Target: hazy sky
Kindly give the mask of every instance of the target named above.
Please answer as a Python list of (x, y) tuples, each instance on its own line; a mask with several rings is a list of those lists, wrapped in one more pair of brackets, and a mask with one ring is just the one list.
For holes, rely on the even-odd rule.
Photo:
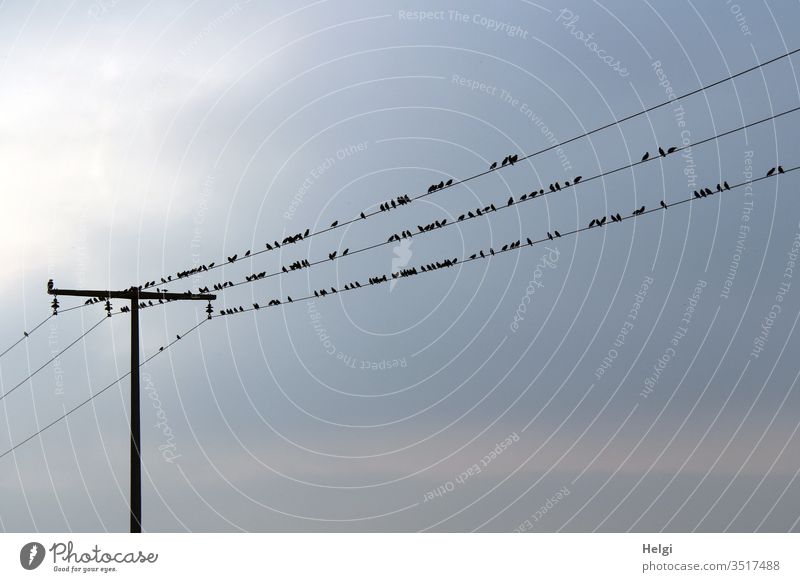
[[(211, 320), (141, 370), (145, 531), (194, 531), (777, 531), (800, 530), (799, 339), (800, 291), (795, 262), (800, 245), (799, 172), (492, 258), (324, 299)], [(411, 2), (96, 2), (0, 3), (0, 244), (1, 350), (48, 316), (47, 278), (64, 288), (125, 288), (197, 265), (263, 249), (266, 242), (353, 218), (396, 196), (423, 194), (431, 183), (474, 175), (508, 155), (536, 152), (800, 47), (797, 2)], [(591, 219), (684, 199), (696, 188), (744, 182), (778, 165), (798, 166), (799, 112), (512, 208), (333, 262), (226, 290), (214, 304), (216, 310), (293, 296), (415, 266), (586, 226)], [(800, 105), (797, 54), (701, 93), (417, 202), (169, 287), (177, 291), (229, 280), (386, 241), (389, 235), (492, 204), (581, 175), (584, 179), (640, 160), (644, 152), (693, 143)], [(8, 531), (127, 531), (129, 385), (125, 380), (0, 461), (0, 529)], [(0, 401), (0, 454), (129, 370), (129, 317), (118, 314)], [(102, 304), (58, 315), (0, 359), (3, 394), (103, 318)], [(142, 311), (142, 353), (148, 356), (205, 317), (204, 304), (184, 302)], [(62, 309), (82, 302), (63, 296)]]

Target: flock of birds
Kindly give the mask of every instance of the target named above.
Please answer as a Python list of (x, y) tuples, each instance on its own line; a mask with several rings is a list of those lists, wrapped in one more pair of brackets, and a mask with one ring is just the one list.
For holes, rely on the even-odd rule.
[[(412, 276), (437, 269), (455, 266), (459, 261), (455, 258), (401, 270), (391, 274), (392, 279)], [(390, 235), (386, 244), (442, 228), (452, 223), (445, 218), (422, 225), (417, 225), (417, 234), (408, 229)], [(270, 276), (265, 270), (247, 275), (240, 283), (226, 281), (199, 288), (200, 293), (219, 291), (242, 284), (257, 281)], [(287, 236), (281, 242), (265, 243), (266, 250), (275, 250), (284, 245), (295, 244), (312, 235), (309, 228), (302, 232)], [(499, 210), (494, 203), (465, 212), (457, 217), (455, 223), (483, 216)], [(413, 201), (408, 195), (401, 195), (380, 204), (378, 212), (387, 212)], [(706, 187), (693, 191), (694, 198), (703, 198), (730, 189), (728, 181), (717, 183), (715, 190)], [(541, 188), (521, 195), (517, 198), (510, 196), (505, 206), (507, 208), (545, 194), (546, 190)], [(619, 212), (592, 219), (586, 229), (604, 226), (609, 218), (612, 223), (623, 222), (623, 216)], [(311, 267), (324, 261), (311, 262), (304, 258), (281, 267), (280, 274)], [(216, 263), (212, 262), (175, 273), (178, 280), (215, 268)], [(491, 247), (470, 255), (470, 261), (495, 255), (496, 251)], [(104, 302), (107, 313), (111, 316), (111, 304), (107, 297), (97, 297), (86, 300), (86, 304)], [(240, 257), (238, 253), (227, 257), (228, 265), (249, 257), (254, 253), (247, 249)], [(452, 185), (453, 178), (430, 186), (428, 194)], [(328, 254), (328, 260), (332, 261), (348, 255), (351, 249), (347, 248), (340, 253), (336, 249)], [(314, 297), (320, 297), (339, 292), (335, 287), (314, 290)], [(519, 158), (516, 153), (507, 156), (499, 163), (500, 167), (515, 164)], [(502, 246), (499, 252), (513, 250), (523, 245), (522, 239)], [(369, 277), (369, 285), (379, 284), (390, 280), (387, 275)], [(139, 307), (144, 308), (170, 301), (167, 299), (141, 301)], [(679, 150), (675, 147), (658, 148), (659, 155), (663, 158)], [(230, 315), (244, 311), (243, 306), (221, 310), (220, 315)], [(784, 168), (779, 164), (768, 171), (765, 177), (784, 173)], [(563, 189), (559, 181), (548, 184), (548, 190), (552, 193)], [(562, 236), (558, 230), (546, 232), (546, 239), (551, 241)], [(361, 282), (355, 281), (344, 285), (343, 290), (347, 291), (361, 287)], [(578, 175), (572, 181), (564, 180), (564, 187), (573, 186), (581, 182), (582, 176)], [(158, 282), (153, 280), (137, 287), (141, 290), (156, 286)], [(647, 208), (643, 205), (630, 214), (634, 217), (644, 214)], [(282, 304), (281, 299), (270, 299), (266, 305), (273, 306)], [(174, 282), (171, 275), (160, 279), (162, 285)], [(641, 159), (642, 163), (650, 158), (650, 153), (646, 151)], [(530, 245), (536, 244), (531, 238), (525, 238), (525, 244)], [(498, 161), (490, 164), (490, 170), (498, 169)], [(668, 204), (662, 199), (660, 205), (662, 209), (668, 209)], [(209, 319), (213, 310), (209, 302), (207, 309)], [(53, 307), (55, 313), (59, 305), (55, 297)], [(338, 220), (331, 223), (330, 229), (337, 228)], [(366, 219), (368, 215), (362, 211), (359, 218)], [(255, 302), (252, 309), (260, 309), (261, 305)], [(119, 311), (128, 312), (129, 308), (125, 305)], [(286, 302), (291, 303), (293, 299), (287, 295)], [(168, 291), (160, 288), (156, 291)]]

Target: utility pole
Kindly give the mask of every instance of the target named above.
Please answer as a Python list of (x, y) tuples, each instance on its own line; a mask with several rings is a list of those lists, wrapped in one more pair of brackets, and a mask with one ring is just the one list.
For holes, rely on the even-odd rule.
[[(49, 295), (54, 295), (88, 297), (106, 301), (106, 311), (111, 315), (110, 299), (119, 299), (130, 300), (131, 326), (131, 412), (130, 427), (131, 431), (130, 450), (130, 533), (141, 533), (141, 472), (140, 427), (139, 335), (139, 314), (140, 302), (150, 300), (162, 302), (185, 300), (205, 300), (210, 301), (217, 298), (215, 294), (194, 294), (190, 292), (180, 293), (161, 291), (143, 291), (137, 287), (121, 291), (56, 289), (50, 280), (47, 291)], [(55, 314), (57, 313), (58, 301), (54, 298), (52, 305)], [(207, 311), (210, 317), (210, 303)]]

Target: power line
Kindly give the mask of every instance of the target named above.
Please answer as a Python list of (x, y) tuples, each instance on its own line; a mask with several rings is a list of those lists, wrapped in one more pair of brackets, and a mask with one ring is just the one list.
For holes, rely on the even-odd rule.
[[(228, 282), (215, 284), (213, 289), (220, 292), (243, 285), (250, 284), (266, 279), (307, 269), (336, 260), (352, 256), (387, 245), (395, 243), (404, 238), (413, 238), (474, 219), (489, 217), (489, 212), (480, 212), (476, 214), (463, 214), (456, 222), (445, 222), (433, 228), (416, 232), (405, 231), (403, 236), (394, 235), (387, 241), (373, 244), (353, 250), (347, 249), (347, 254), (339, 254), (332, 258), (330, 253), (328, 258), (311, 261), (294, 261), (293, 265), (303, 265), (295, 269), (284, 267), (280, 270), (270, 273), (264, 272), (246, 276), (244, 280), (233, 282)], [(500, 211), (551, 194), (556, 194), (586, 183), (659, 159), (658, 157), (649, 157), (645, 159), (585, 178), (581, 178), (579, 182), (567, 185), (554, 191), (548, 191), (538, 195), (534, 192), (517, 201), (498, 207), (487, 207), (493, 212)], [(761, 119), (684, 146), (675, 148), (670, 155), (707, 143), (746, 129), (781, 117), (800, 110), (799, 106), (786, 111)], [(203, 290), (209, 290), (206, 285)]]
[[(129, 376), (131, 372), (127, 372), (56, 419), (30, 436), (16, 444), (0, 454), (1, 459), (50, 428), (100, 395)], [(168, 349), (210, 320), (204, 319), (197, 324), (181, 334), (142, 362), (139, 367), (143, 366), (154, 358)], [(534, 246), (546, 242), (550, 242), (550, 238), (542, 238), (525, 245), (517, 246), (505, 250), (495, 251), (493, 255), (488, 255), (461, 260), (457, 263), (466, 263), (489, 258), (508, 252)], [(780, 175), (776, 173), (758, 178), (749, 180), (730, 186), (728, 190), (732, 190), (770, 178)], [(666, 210), (666, 208), (658, 207), (621, 218), (620, 222), (630, 219), (634, 219), (653, 212)], [(236, 314), (285, 305), (287, 303), (281, 303), (276, 305), (241, 309)], [(669, 204), (670, 207), (693, 202), (703, 198), (690, 197)], [(562, 237), (576, 234), (596, 227), (583, 227), (564, 233)], [(323, 299), (324, 297), (309, 296), (297, 298), (297, 302), (314, 299)], [(339, 291), (337, 293), (369, 288), (365, 287), (353, 287)], [(796, 166), (788, 169), (781, 173), (788, 173), (798, 170), (800, 166)], [(228, 317), (233, 314), (221, 314), (212, 318)], [(422, 271), (418, 274), (428, 273), (433, 271)], [(334, 296), (330, 294), (325, 297)]]
[(20, 387), (48, 365), (85, 337), (95, 329), (104, 321), (109, 317), (104, 315), (100, 320), (63, 349), (57, 353), (32, 373), (12, 388), (0, 396), (0, 402), (10, 394)]
[[(673, 102), (681, 100), (742, 76), (797, 53), (800, 49), (798, 48), (717, 81), (627, 116), (573, 137), (521, 157), (516, 161), (522, 161), (532, 158), (625, 122), (663, 107)], [(459, 180), (452, 179), (435, 190), (413, 197), (405, 197), (404, 205), (414, 201), (473, 180), (512, 165), (509, 164), (483, 171)], [(384, 212), (383, 210), (368, 212), (361, 212), (359, 217), (344, 221), (334, 221), (331, 226), (311, 233), (308, 228), (294, 236), (302, 240), (337, 229)], [(178, 273), (178, 280), (200, 272), (204, 272), (222, 267), (227, 264), (222, 258), (217, 262), (213, 262), (208, 266), (194, 267)], [(235, 255), (238, 259), (256, 256), (280, 248), (280, 243), (275, 247), (263, 249), (253, 252), (248, 250), (245, 256), (239, 257)], [(162, 285), (173, 281), (170, 274), (169, 279), (161, 277)], [(143, 285), (144, 288), (155, 286), (156, 281), (148, 282)]]
[[(214, 317), (213, 319), (280, 306), (312, 299), (320, 299), (344, 292), (368, 288), (371, 284), (363, 286), (349, 286), (324, 295), (310, 295), (287, 301), (270, 300), (268, 304), (250, 308), (239, 307), (224, 310)], [(482, 253), (473, 255), (466, 259), (450, 261), (445, 267), (486, 259), (508, 252), (534, 246), (555, 240), (549, 236), (537, 240), (528, 239), (528, 244), (511, 244), (498, 251), (491, 250), (490, 254)], [(658, 211), (665, 211), (671, 207), (705, 198), (706, 194), (701, 196), (698, 194), (663, 206), (637, 211), (632, 215), (620, 218), (614, 222), (620, 222), (638, 217)], [(784, 169), (781, 173), (772, 173), (759, 178), (744, 181), (740, 183), (728, 186), (727, 190), (732, 190), (737, 188), (798, 170), (800, 166)], [(603, 225), (582, 227), (559, 234), (556, 238), (572, 235), (602, 226)], [(392, 273), (390, 278), (385, 274), (380, 277), (373, 277), (370, 279), (376, 279), (378, 284), (400, 278), (407, 278)], [(433, 269), (423, 269), (419, 272), (411, 268), (404, 271), (414, 271), (408, 276), (417, 276), (441, 268), (437, 267)]]
[[(92, 400), (123, 380), (132, 373), (129, 371), (118, 378), (99, 391), (89, 397), (27, 438), (12, 446), (4, 452), (0, 454), (0, 460), (21, 446), (33, 439), (88, 403)], [(207, 319), (203, 319), (199, 323), (180, 335), (182, 339), (208, 321)], [(160, 350), (146, 359), (140, 364), (140, 368), (164, 351)], [(175, 339), (162, 349), (164, 350), (168, 349), (180, 340)]]
[[(51, 314), (28, 331), (23, 331), (23, 336), (9, 346), (0, 354), (0, 359), (4, 356), (21, 342), (25, 340), (49, 320), (57, 314), (52, 313)], [(60, 310), (63, 313), (88, 306), (83, 304)]]

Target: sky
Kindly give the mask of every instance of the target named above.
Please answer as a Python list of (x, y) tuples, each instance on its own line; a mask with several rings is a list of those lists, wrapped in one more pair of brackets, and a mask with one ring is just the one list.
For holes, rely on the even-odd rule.
[[(280, 274), (218, 291), (213, 314), (241, 306), (250, 310), (206, 321), (205, 302), (176, 302), (141, 311), (141, 353), (156, 356), (142, 367), (143, 528), (147, 531), (615, 531), (800, 531), (800, 399), (798, 349), (800, 220), (797, 111), (741, 130), (742, 126), (800, 107), (797, 53), (682, 99), (677, 98), (800, 47), (800, 6), (793, 2), (457, 2), (153, 2), (77, 1), (48, 3), (9, 1), (0, 3), (0, 263), (0, 350), (10, 346), (51, 313), (46, 280), (63, 289), (124, 289), (214, 261), (222, 267), (158, 287), (181, 292), (264, 272)], [(7, 532), (128, 530), (129, 380), (130, 317), (106, 317), (102, 303), (62, 312), (83, 300), (62, 295), (60, 312), (0, 358), (0, 455), (104, 388), (90, 402), (0, 459), (0, 529)], [(278, 239), (348, 221), (400, 196), (425, 194), (431, 184), (475, 176), (509, 155), (539, 154), (399, 207), (245, 259)], [(458, 265), (370, 287), (369, 278), (456, 257)], [(357, 253), (398, 233), (447, 218), (447, 227)], [(508, 208), (506, 200), (579, 177), (585, 182)], [(361, 290), (300, 301), (316, 291), (355, 282)], [(726, 182), (733, 188), (690, 202), (692, 191)], [(457, 223), (458, 216), (492, 203), (499, 211)], [(527, 238), (542, 242), (491, 256), (490, 251)], [(570, 234), (617, 212), (626, 220)], [(283, 274), (280, 268), (304, 258), (321, 264)], [(751, 183), (780, 164), (787, 172)], [(483, 250), (490, 259), (460, 262)], [(657, 148), (685, 148), (661, 157)]]

